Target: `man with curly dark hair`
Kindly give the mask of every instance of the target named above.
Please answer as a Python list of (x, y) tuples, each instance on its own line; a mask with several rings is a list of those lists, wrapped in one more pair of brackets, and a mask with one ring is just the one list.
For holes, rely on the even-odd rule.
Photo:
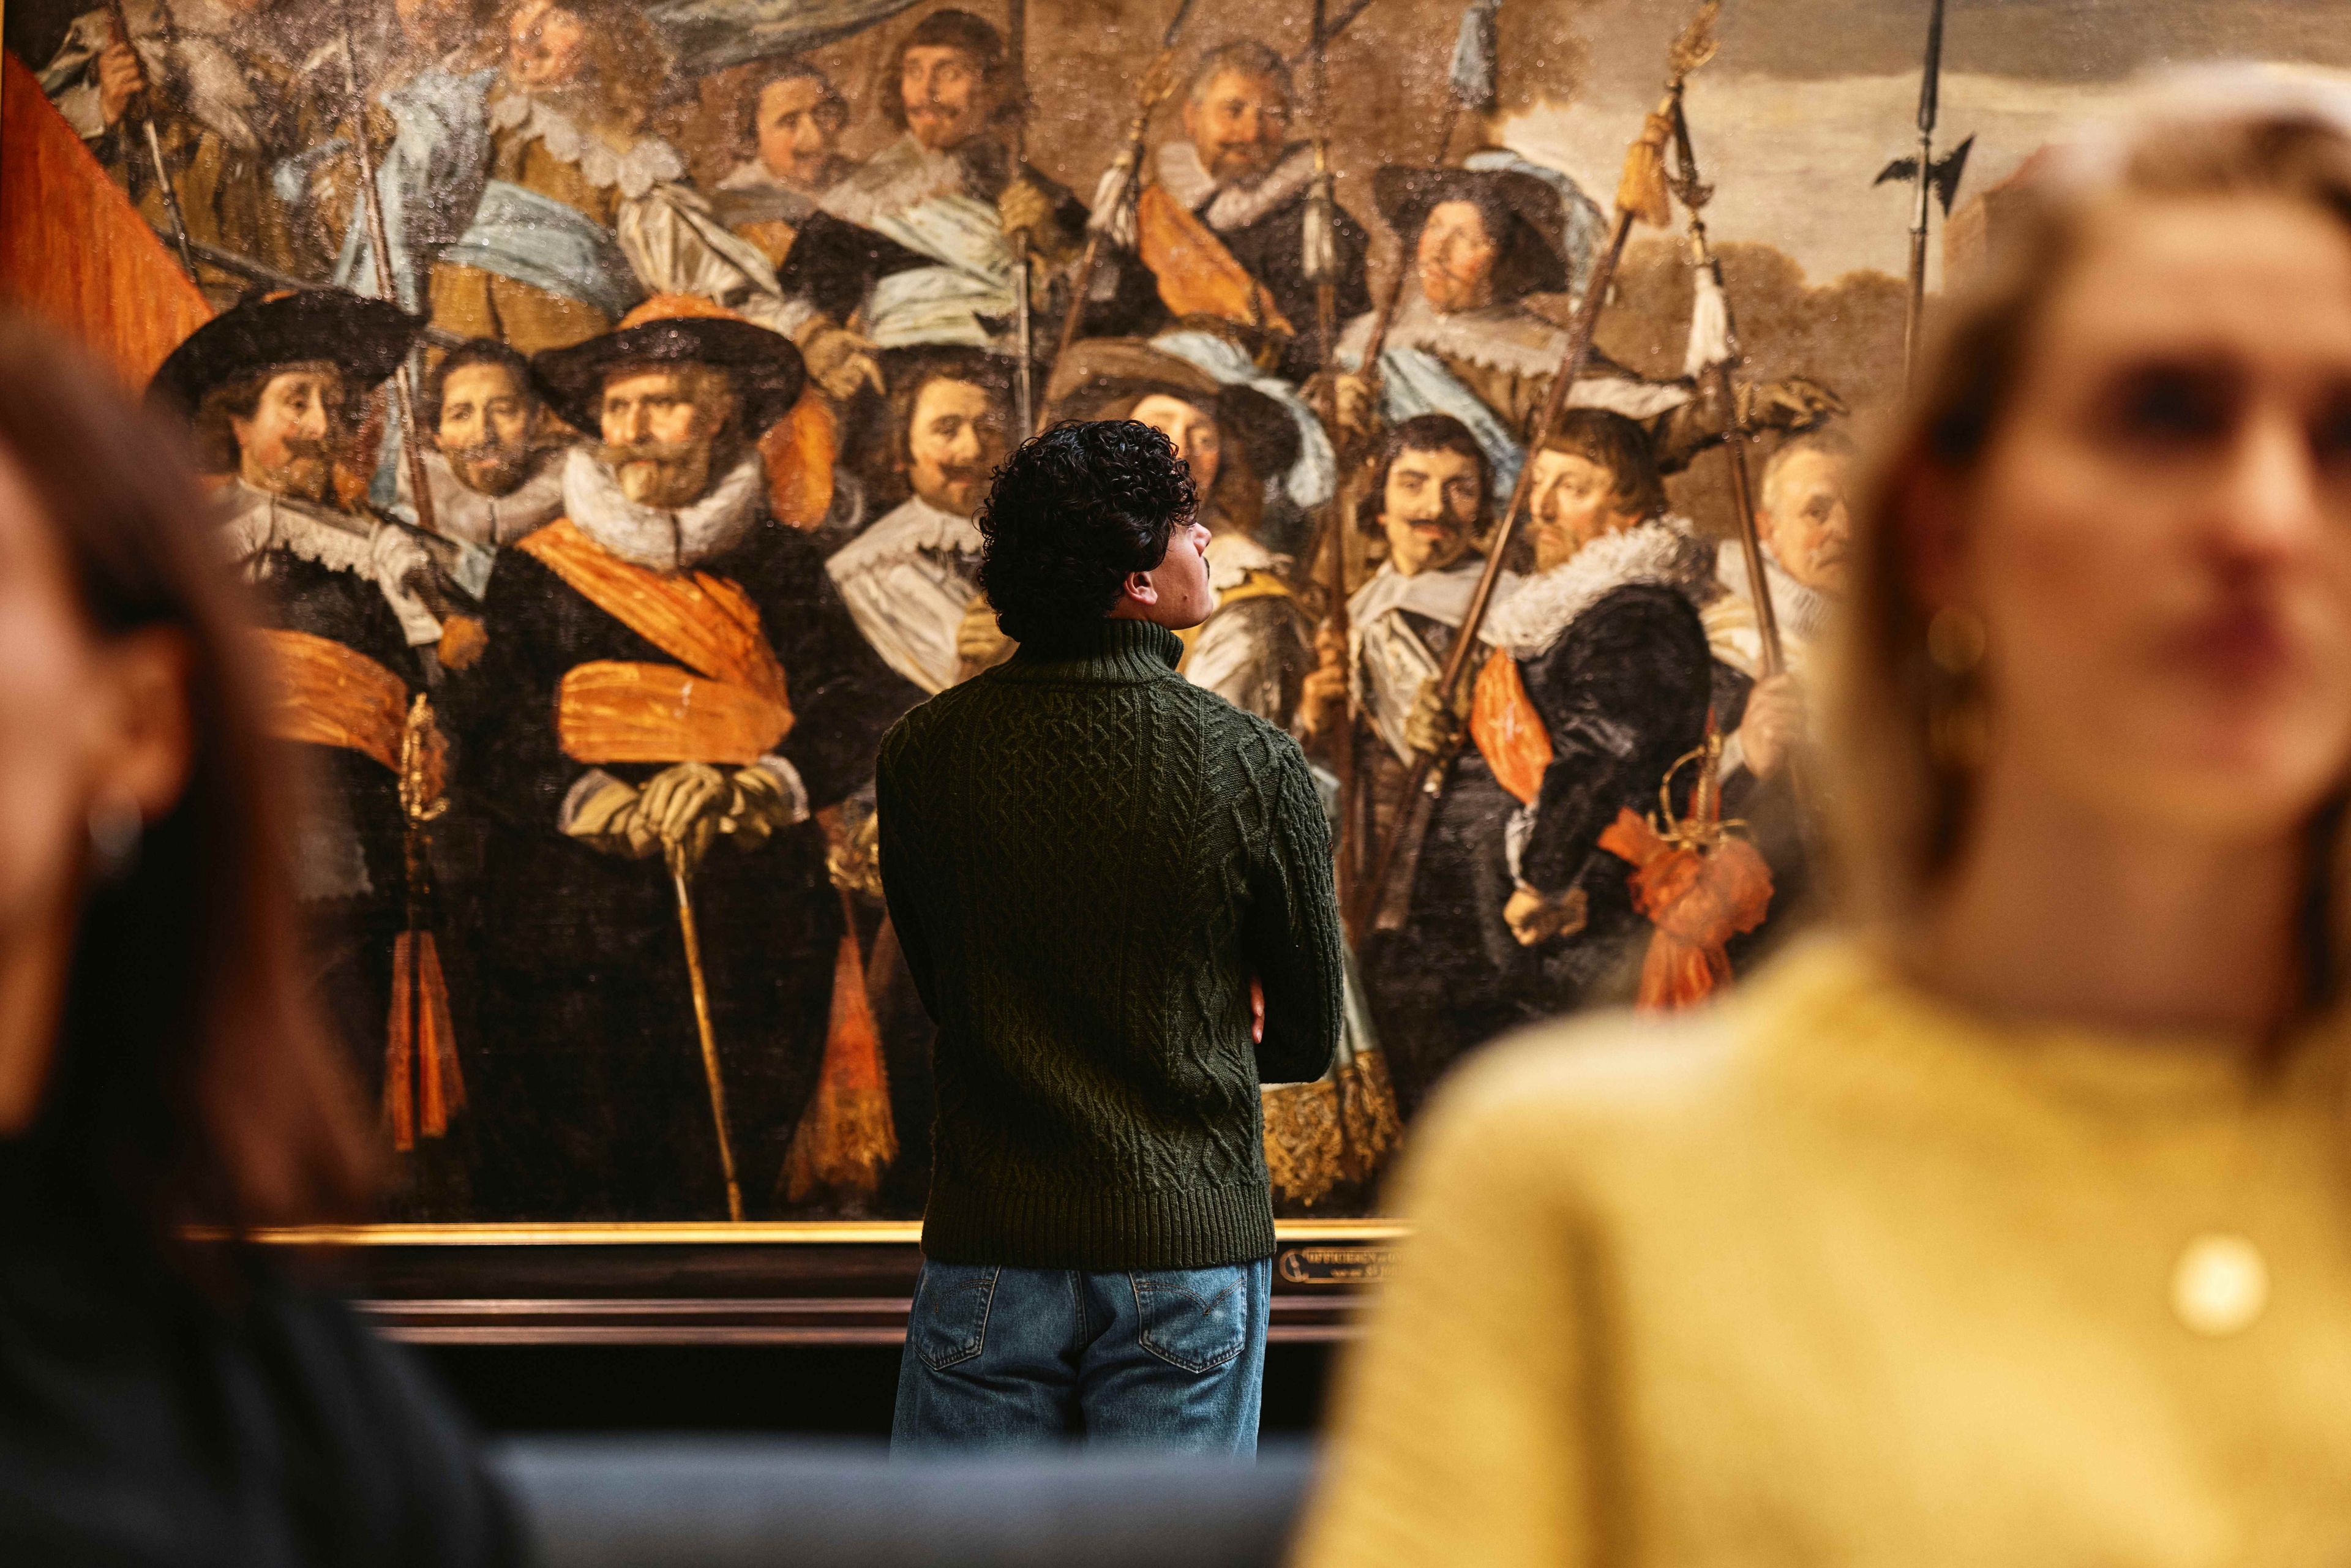
[(899, 1444), (1046, 1442), (1071, 1435), (1243, 1454), (1255, 1451), (1274, 1236), (1257, 1086), (1319, 1077), (1340, 1036), (1342, 952), (1327, 828), (1305, 760), (1287, 734), (1178, 675), (1179, 637), (1214, 608), (1194, 486), (1166, 437), (1131, 420), (1058, 424), (1014, 452), (981, 508), (982, 583), (1017, 653), (911, 712), (884, 739), (877, 778), (882, 876), (912, 976), (937, 1029), (934, 1174), (893, 1426)]

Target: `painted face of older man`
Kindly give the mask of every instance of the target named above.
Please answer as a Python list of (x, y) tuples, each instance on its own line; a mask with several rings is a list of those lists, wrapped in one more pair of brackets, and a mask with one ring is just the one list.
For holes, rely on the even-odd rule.
[(672, 510), (691, 505), (706, 492), (712, 480), (716, 444), (733, 419), (737, 401), (726, 372), (704, 365), (680, 364), (620, 369), (606, 378), (601, 407), (601, 457), (611, 467), (624, 496), (643, 505)]

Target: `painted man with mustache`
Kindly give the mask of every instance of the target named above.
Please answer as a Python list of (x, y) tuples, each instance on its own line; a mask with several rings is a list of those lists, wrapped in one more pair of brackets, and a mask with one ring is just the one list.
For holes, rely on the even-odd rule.
[[(310, 790), (296, 827), (297, 877), (320, 999), (371, 1089), (387, 1081), (387, 1051), (395, 950), (411, 915), (409, 833), (401, 792), (402, 757), (413, 740), (438, 790), (440, 741), (432, 723), (416, 716), (413, 699), (439, 684), (441, 625), (426, 601), (440, 592), (417, 539), (394, 523), (345, 507), (338, 497), (337, 457), (350, 455), (353, 403), (383, 382), (416, 340), (423, 322), (387, 303), (322, 289), (249, 301), (215, 317), (179, 346), (156, 372), (150, 400), (192, 419), (204, 466), (223, 476), (215, 493), (226, 553), (256, 591), (265, 651), (278, 685), (273, 729), (295, 752)], [(430, 1137), (456, 1107), (444, 1100), (421, 1129)], [(402, 1079), (385, 1097), (388, 1116), (402, 1103)]]
[[(423, 461), (431, 489), (435, 528), (444, 538), (492, 551), (515, 543), (562, 513), (562, 467), (569, 443), (548, 414), (525, 358), (511, 347), (488, 340), (473, 340), (450, 351), (425, 379), (418, 402), (419, 420), (430, 438)], [(397, 469), (401, 498), (409, 499), (409, 472), (404, 462)]]
[(972, 521), (995, 470), (1011, 449), (1010, 362), (975, 349), (939, 349), (891, 354), (893, 457), (912, 494), (831, 558), (826, 568), (869, 643), (892, 669), (934, 695), (970, 675), (998, 652), (976, 573), (983, 541)]
[[(925, 16), (902, 40), (881, 78), (883, 118), (905, 132), (823, 193), (821, 214), (802, 226), (778, 277), (786, 288), (833, 322), (855, 328), (872, 348), (946, 345), (1010, 351), (1015, 311), (1013, 273), (1021, 235), (1032, 262), (1032, 298), (1041, 306), (1052, 298), (1051, 282), (1076, 261), (1085, 243), (1086, 209), (1068, 190), (1012, 156), (1008, 131), (1023, 111), (998, 28), (970, 12), (945, 8)], [(1149, 274), (1131, 257), (1113, 254), (1093, 278), (1086, 319), (1093, 331), (1157, 310)], [(869, 356), (857, 361), (880, 391), (880, 371)], [(1049, 323), (1033, 334), (1039, 344), (1053, 341)], [(812, 358), (811, 369), (823, 380), (828, 367)]]
[[(1160, 144), (1149, 171), (1156, 186), (1182, 214), (1142, 222), (1141, 253), (1158, 278), (1163, 300), (1176, 316), (1231, 313), (1232, 299), (1243, 301), (1239, 318), (1247, 326), (1271, 327), (1286, 340), (1280, 369), (1300, 382), (1320, 368), (1324, 358), (1316, 329), (1315, 286), (1305, 272), (1303, 246), (1315, 166), (1312, 144), (1290, 135), (1294, 85), (1280, 54), (1256, 40), (1240, 40), (1213, 49), (1198, 63), (1181, 109), (1184, 136)], [(1337, 319), (1345, 322), (1373, 308), (1364, 273), (1368, 235), (1351, 214), (1333, 207)], [(1218, 275), (1246, 285), (1237, 293), (1218, 289)]]
[[(1472, 153), (1460, 168), (1385, 167), (1374, 178), (1374, 198), (1411, 258), (1411, 274), (1374, 375), (1362, 365), (1374, 322), (1370, 314), (1355, 319), (1341, 336), (1336, 398), (1340, 425), (1359, 442), (1373, 442), (1381, 425), (1424, 413), (1448, 413), (1475, 433), (1493, 465), (1497, 490), (1508, 494), (1524, 460), (1533, 424), (1562, 356), (1565, 332), (1529, 305), (1530, 295), (1576, 296), (1589, 277), (1604, 222), (1597, 206), (1569, 176), (1499, 149)], [(1566, 406), (1601, 408), (1640, 423), (1649, 432), (1662, 469), (1672, 472), (1721, 433), (1723, 415), (1697, 400), (1691, 381), (1643, 379), (1594, 350), (1568, 395)], [(1802, 428), (1842, 408), (1833, 393), (1806, 381), (1792, 380), (1750, 387), (1741, 415), (1750, 427)]]
[[(1322, 664), (1306, 679), (1297, 722), (1310, 753), (1332, 760), (1338, 746), (1353, 745), (1364, 810), (1356, 838), (1386, 838), (1406, 816), (1406, 772), (1422, 754), (1448, 755), (1458, 747), (1458, 727), (1434, 700), (1434, 680), (1452, 648), (1486, 563), (1482, 540), (1492, 521), (1493, 489), (1488, 459), (1469, 430), (1448, 415), (1426, 414), (1402, 422), (1388, 433), (1358, 523), (1385, 547), (1385, 559), (1349, 601), (1349, 645), (1343, 651), (1325, 633), (1319, 645)], [(1426, 831), (1397, 861), (1364, 945), (1364, 980), (1401, 1111), (1408, 1117), (1443, 1071), (1464, 1051), (1516, 1020), (1499, 998), (1512, 946), (1499, 914), (1510, 885), (1497, 826), (1512, 807), (1478, 753), (1456, 755)], [(1519, 579), (1506, 572), (1498, 584), (1496, 604), (1506, 603)]]
[(808, 537), (772, 517), (758, 441), (800, 396), (805, 372), (790, 341), (695, 298), (657, 296), (606, 334), (535, 357), (531, 368), (552, 410), (598, 440), (568, 452), (561, 473), (563, 516), (504, 552), (485, 601), (490, 646), (466, 689), (466, 778), (489, 813), (483, 884), (482, 1202), (506, 1216), (607, 1218), (728, 1213), (672, 873), (689, 877), (742, 1200), (753, 1215), (777, 1212), (785, 1157), (822, 1060), (843, 917), (815, 818), (869, 778), (881, 732), (920, 696), (866, 648)]
[[(1498, 779), (1520, 804), (1499, 837), (1510, 875), (1500, 912), (1521, 954), (1512, 991), (1528, 1020), (1599, 1001), (1630, 999), (1632, 977), (1653, 928), (1634, 903), (1629, 863), (1600, 841), (1624, 810), (1652, 815), (1669, 771), (1703, 742), (1710, 719), (1735, 726), (1749, 691), (1747, 678), (1715, 657), (1703, 616), (1719, 597), (1714, 541), (1696, 537), (1685, 520), (1669, 515), (1648, 432), (1624, 416), (1593, 408), (1568, 409), (1531, 456), (1533, 571), (1487, 622), (1498, 653), (1479, 671), (1476, 739)], [(1675, 779), (1675, 810), (1685, 810), (1696, 769), (1685, 767)], [(1510, 743), (1511, 732), (1546, 737), (1531, 751)], [(1515, 709), (1513, 723), (1493, 722), (1500, 708)]]
[(806, 59), (770, 61), (754, 73), (743, 89), (738, 140), (750, 153), (717, 183), (712, 193), (712, 206), (734, 232), (755, 244), (778, 266), (786, 259), (799, 229), (815, 211), (822, 194), (857, 167), (839, 148), (851, 117), (849, 104), (820, 68)]

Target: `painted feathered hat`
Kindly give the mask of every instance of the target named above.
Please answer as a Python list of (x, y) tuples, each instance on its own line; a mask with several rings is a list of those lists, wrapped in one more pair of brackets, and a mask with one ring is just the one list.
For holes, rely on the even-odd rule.
[(1478, 205), (1501, 254), (1494, 270), (1494, 292), (1497, 301), (1539, 292), (1575, 292), (1590, 272), (1594, 239), (1604, 223), (1598, 207), (1571, 177), (1499, 148), (1471, 153), (1459, 167), (1387, 165), (1374, 173), (1374, 195), (1380, 211), (1409, 252), (1433, 208), (1446, 202), (1463, 201)]

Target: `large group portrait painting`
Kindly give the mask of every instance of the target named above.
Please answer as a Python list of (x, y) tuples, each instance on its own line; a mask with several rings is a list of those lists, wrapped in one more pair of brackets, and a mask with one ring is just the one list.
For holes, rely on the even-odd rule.
[(1264, 1155), (1283, 1216), (1376, 1215), (1382, 1177), (1448, 1068), (1512, 1030), (1593, 1007), (1707, 1007), (1804, 924), (1823, 882), (1805, 758), (1855, 497), (1856, 434), (1894, 400), (1936, 298), (1999, 227), (2004, 191), (2072, 115), (2147, 62), (2221, 50), (2310, 68), (2351, 50), (2345, 5), (2073, 5), (2016, 0), (11, 0), (0, 138), (0, 291), (87, 341), (183, 428), (213, 487), (221, 562), (250, 585), (287, 763), (306, 782), (295, 842), (318, 997), (374, 1102), (401, 1177), (391, 1218), (427, 1223), (913, 1219), (929, 1182), (930, 1025), (881, 894), (872, 804), (876, 747), (905, 711), (1016, 656), (977, 582), (990, 473), (1026, 434), (1061, 419), (1134, 419), (1163, 432), (1191, 472), (1218, 597), (1180, 673), (1294, 736), (1322, 782), (1351, 948), (1344, 1044), (1322, 1082), (1264, 1087)]

